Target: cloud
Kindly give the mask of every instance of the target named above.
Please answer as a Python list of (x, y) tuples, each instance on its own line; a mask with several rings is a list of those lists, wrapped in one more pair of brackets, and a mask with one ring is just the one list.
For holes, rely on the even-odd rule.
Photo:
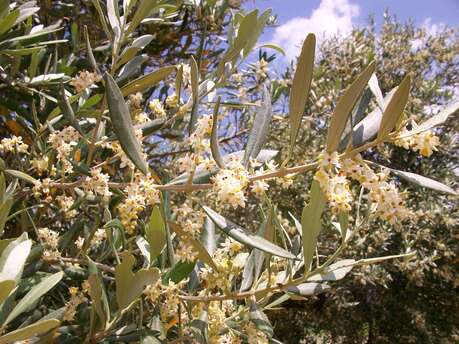
[[(442, 22), (433, 22), (431, 17), (426, 17), (423, 21), (421, 25), (421, 29), (422, 27), (426, 32), (428, 36), (436, 36), (446, 28), (446, 24)], [(424, 38), (420, 38), (414, 39), (411, 43), (411, 47), (412, 51), (416, 51), (424, 48), (426, 43), (426, 37), (422, 37)]]
[(277, 44), (285, 50), (288, 59), (291, 60), (297, 56), (302, 43), (307, 34), (311, 32), (315, 33), (319, 40), (325, 37), (331, 36), (338, 33), (345, 34), (351, 31), (353, 26), (353, 19), (358, 16), (360, 9), (358, 5), (352, 3), (348, 0), (321, 0), (320, 5), (314, 9), (310, 17), (295, 17), (275, 29), (273, 34), (272, 43)]

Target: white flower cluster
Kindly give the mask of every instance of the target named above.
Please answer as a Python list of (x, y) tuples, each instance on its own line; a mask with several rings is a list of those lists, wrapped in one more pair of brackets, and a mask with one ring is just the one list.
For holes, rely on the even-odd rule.
[(329, 202), (333, 212), (336, 214), (342, 211), (350, 211), (351, 209), (352, 195), (350, 190), (349, 183), (345, 176), (339, 171), (340, 165), (338, 154), (337, 152), (330, 153), (324, 152), (319, 155), (319, 169), (313, 178), (319, 183), (322, 190), (325, 194)]
[(37, 234), (42, 243), (44, 247), (44, 251), (43, 255), (47, 258), (54, 258), (59, 257), (60, 253), (58, 251), (58, 247), (59, 233), (50, 229), (46, 227), (45, 227), (37, 229)]
[(124, 190), (127, 196), (125, 200), (117, 207), (120, 214), (121, 221), (127, 232), (131, 234), (134, 233), (136, 227), (139, 214), (149, 205), (160, 203), (160, 193), (155, 187), (155, 182), (153, 178), (150, 174), (146, 175), (146, 176), (140, 173), (136, 173), (135, 176), (134, 181), (127, 186)]
[[(49, 162), (50, 161), (48, 155), (44, 155), (38, 159), (31, 159), (30, 162), (31, 165), (38, 175), (42, 176), (48, 172)], [(52, 176), (56, 174), (56, 169), (54, 165), (51, 165), (51, 170), (49, 174)]]
[(77, 214), (77, 210), (75, 209), (71, 209), (74, 204), (74, 199), (69, 196), (61, 195), (56, 197), (56, 199), (59, 205), (60, 210), (64, 213), (64, 217), (67, 219), (71, 219), (75, 217)]
[[(106, 231), (104, 228), (98, 228), (94, 233), (94, 235), (92, 236), (90, 244), (96, 246), (100, 245), (107, 238)], [(84, 237), (79, 236), (75, 242), (76, 245), (79, 250), (83, 248), (85, 241)]]
[(269, 63), (262, 58), (261, 58), (258, 63), (256, 71), (256, 75), (258, 79), (265, 79), (267, 76), (269, 69), (268, 64)]
[(440, 143), (439, 138), (434, 134), (432, 130), (428, 130), (415, 135), (403, 137), (406, 134), (410, 132), (404, 130), (394, 142), (394, 144), (398, 146), (406, 149), (410, 149), (414, 151), (419, 151), (422, 156), (428, 157), (435, 151), (437, 150), (437, 147)]
[(69, 160), (70, 155), (73, 149), (78, 143), (79, 138), (79, 134), (73, 127), (69, 126), (60, 131), (56, 131), (50, 134), (48, 140), (52, 147), (56, 150), (58, 159), (61, 163), (62, 172), (65, 174), (72, 173), (73, 171), (73, 167)]
[(166, 117), (166, 113), (163, 106), (159, 100), (160, 99), (154, 99), (150, 101), (148, 105), (149, 108), (152, 112), (156, 119), (157, 118), (161, 118)]
[(189, 137), (186, 142), (192, 148), (193, 152), (180, 157), (177, 162), (177, 167), (180, 172), (193, 173), (197, 165), (201, 164), (205, 164), (205, 166), (209, 171), (214, 165), (214, 161), (205, 156), (210, 151), (210, 142), (208, 137), (211, 133), (212, 127), (212, 115), (203, 115), (198, 119), (195, 130)]
[(221, 169), (215, 176), (213, 179), (213, 189), (217, 196), (219, 201), (223, 204), (229, 204), (234, 208), (241, 207), (245, 207), (246, 198), (244, 194), (244, 191), (248, 184), (248, 173), (238, 158), (233, 158), (228, 161), (225, 169)]
[(375, 211), (375, 215), (380, 218), (387, 221), (392, 224), (407, 218), (411, 214), (404, 206), (403, 200), (394, 183), (387, 181), (388, 175), (388, 170), (385, 170), (379, 173), (375, 173), (361, 158), (360, 156), (357, 156), (353, 159), (348, 159), (343, 162), (343, 170), (346, 175), (360, 183), (365, 188), (369, 191), (368, 198), (372, 203)]
[(70, 82), (70, 86), (71, 84), (75, 89), (77, 93), (83, 92), (86, 88), (90, 87), (101, 80), (102, 78), (101, 76), (95, 73), (90, 72), (83, 70), (84, 71), (80, 71), (78, 75), (73, 78)]
[(388, 171), (384, 171), (380, 173), (376, 173), (358, 156), (353, 159), (347, 159), (341, 162), (337, 152), (330, 153), (322, 153), (319, 158), (319, 169), (313, 178), (318, 181), (327, 198), (334, 213), (351, 210), (351, 204), (353, 199), (348, 178), (354, 179), (369, 191), (367, 197), (372, 204), (375, 215), (380, 218), (393, 224), (398, 222), (408, 217), (410, 212), (403, 206), (403, 200), (398, 191), (394, 183), (387, 181)]
[(18, 136), (13, 136), (10, 138), (3, 138), (0, 142), (0, 153), (5, 153), (9, 152), (14, 153), (27, 153), (28, 147), (28, 145), (24, 143), (22, 137)]
[(109, 190), (108, 182), (110, 178), (108, 174), (102, 173), (101, 168), (93, 168), (90, 172), (91, 176), (86, 178), (83, 184), (83, 188), (90, 196), (99, 195), (103, 197), (105, 201), (108, 201), (112, 193)]

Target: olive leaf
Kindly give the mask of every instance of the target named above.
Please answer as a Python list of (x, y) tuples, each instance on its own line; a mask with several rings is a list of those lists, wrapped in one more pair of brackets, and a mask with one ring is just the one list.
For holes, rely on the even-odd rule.
[(191, 322), (190, 327), (194, 334), (195, 339), (201, 344), (207, 344), (208, 342), (208, 314), (207, 305), (200, 313), (199, 318), (197, 319), (193, 319)]
[(316, 283), (313, 282), (309, 283), (304, 283), (294, 286), (290, 286), (286, 288), (287, 293), (292, 293), (301, 296), (311, 296), (319, 294), (324, 292), (331, 288), (327, 285), (322, 283)]
[(421, 133), (425, 131), (429, 130), (434, 127), (443, 124), (448, 118), (448, 117), (459, 112), (459, 101), (455, 101), (450, 103), (444, 107), (442, 111), (436, 115), (426, 120), (426, 121), (415, 127), (406, 133), (400, 136), (401, 138), (410, 136)]
[(141, 269), (135, 273), (132, 271), (135, 261), (134, 255), (126, 251), (121, 254), (121, 263), (115, 267), (116, 294), (116, 298), (120, 311), (129, 307), (139, 297), (146, 286), (156, 283), (160, 276), (160, 272), (157, 268)]
[(58, 272), (42, 279), (37, 285), (33, 286), (29, 292), (19, 301), (13, 310), (8, 316), (2, 326), (5, 326), (21, 314), (26, 311), (35, 304), (36, 301), (50, 290), (61, 280), (63, 276), (63, 272)]
[(256, 248), (264, 252), (269, 253), (273, 255), (285, 258), (296, 260), (297, 258), (296, 256), (282, 248), (259, 236), (246, 232), (244, 229), (225, 218), (213, 210), (206, 206), (203, 206), (203, 208), (206, 213), (214, 222), (219, 229), (232, 238), (237, 241), (252, 248)]
[(325, 269), (322, 273), (318, 274), (314, 274), (309, 277), (307, 281), (334, 281), (339, 280), (343, 278), (352, 270), (355, 265), (356, 261), (353, 259), (344, 259), (332, 264)]
[(86, 48), (88, 56), (89, 61), (93, 69), (97, 74), (101, 75), (101, 73), (98, 67), (91, 47), (87, 26), (85, 24), (84, 29), (84, 31), (86, 43)]
[(298, 59), (296, 70), (294, 75), (290, 92), (289, 105), (290, 137), (290, 151), (292, 150), (296, 140), (304, 111), (309, 96), (313, 73), (316, 39), (314, 34), (310, 33), (306, 38), (303, 43), (302, 49)]
[(6, 334), (0, 337), (0, 344), (13, 343), (20, 341), (27, 340), (33, 337), (47, 332), (58, 327), (60, 325), (60, 321), (56, 319), (48, 319), (46, 320), (39, 321), (31, 325), (26, 326), (13, 331)]
[(390, 169), (390, 171), (405, 180), (416, 185), (434, 190), (439, 192), (448, 194), (456, 196), (458, 194), (455, 190), (448, 186), (442, 183), (430, 178), (410, 172), (403, 171), (394, 169)]
[(160, 210), (158, 206), (154, 206), (151, 213), (149, 222), (145, 229), (146, 238), (148, 242), (150, 251), (150, 262), (153, 262), (161, 253), (167, 242), (166, 225), (163, 218)]
[(1, 253), (0, 258), (0, 281), (11, 280), (15, 281), (17, 283), (20, 279), (27, 259), (30, 253), (32, 245), (32, 241), (28, 239), (26, 232), (16, 239), (8, 243)]
[(263, 90), (261, 102), (260, 106), (257, 111), (255, 117), (252, 128), (250, 132), (247, 144), (245, 149), (243, 161), (243, 164), (246, 168), (251, 158), (256, 158), (258, 155), (267, 138), (268, 131), (272, 116), (272, 112), (271, 95), (266, 85), (263, 85)]
[(162, 282), (163, 280), (163, 284), (168, 284), (169, 280), (171, 280), (175, 283), (178, 283), (189, 276), (193, 271), (196, 264), (196, 262), (190, 262), (178, 261), (163, 277)]
[[(155, 6), (157, 1), (147, 0), (141, 0), (131, 21), (128, 27), (126, 32), (126, 36), (127, 36), (135, 30), (142, 21), (150, 12)], [(127, 16), (127, 13), (125, 13), (125, 16)]]
[(100, 321), (104, 329), (110, 318), (110, 309), (108, 300), (105, 288), (101, 276), (95, 263), (87, 256), (88, 264), (88, 270), (89, 274), (88, 278), (88, 282), (90, 286), (89, 290), (89, 294), (91, 298), (93, 306)]
[(405, 107), (408, 100), (411, 79), (409, 74), (407, 74), (402, 81), (394, 93), (386, 107), (382, 116), (381, 125), (378, 134), (378, 139), (384, 140), (387, 136), (394, 128), (396, 124), (403, 112)]
[(130, 94), (143, 91), (155, 85), (162, 80), (163, 80), (176, 70), (176, 66), (168, 66), (157, 69), (157, 70), (131, 81), (125, 85), (121, 89), (122, 96), (126, 96)]
[(327, 151), (332, 152), (337, 149), (349, 116), (351, 112), (364, 90), (371, 76), (375, 70), (375, 63), (371, 62), (358, 76), (354, 82), (349, 86), (338, 101), (331, 118), (327, 136)]
[[(258, 249), (253, 249), (248, 258), (243, 271), (241, 284), (240, 288), (240, 292), (248, 290), (252, 287), (253, 282), (257, 280), (260, 275), (262, 271), (263, 264), (265, 260), (267, 261), (269, 257), (266, 256), (266, 254)], [(274, 212), (270, 211), (267, 218), (263, 221), (258, 230), (257, 235), (271, 242), (273, 241), (274, 235), (274, 229), (272, 225), (272, 218)]]
[(217, 164), (219, 168), (224, 168), (225, 164), (221, 156), (219, 148), (218, 139), (218, 115), (221, 98), (220, 96), (219, 96), (216, 103), (215, 103), (212, 120), (212, 125), (211, 138), (210, 143), (212, 156)]
[(301, 218), (304, 261), (305, 274), (307, 274), (310, 270), (311, 265), (317, 243), (317, 239), (321, 229), (321, 217), (326, 205), (326, 199), (325, 195), (321, 189), (319, 183), (315, 180), (313, 180), (310, 191), (310, 199), (309, 204), (304, 207)]
[(16, 285), (16, 281), (14, 280), (4, 280), (0, 281), (0, 305), (7, 299), (11, 292), (15, 287)]
[(191, 80), (192, 100), (192, 107), (190, 119), (189, 129), (190, 133), (194, 130), (197, 118), (197, 113), (199, 105), (199, 68), (195, 59), (192, 55), (190, 61), (190, 76)]
[(382, 110), (378, 108), (375, 109), (354, 126), (351, 133), (348, 133), (341, 141), (339, 145), (339, 150), (341, 151), (345, 149), (349, 142), (349, 139), (352, 138), (352, 147), (356, 148), (376, 137), (380, 127), (382, 118), (382, 113), (387, 105), (394, 94), (397, 88), (394, 88), (385, 96), (384, 101), (384, 107)]
[(118, 86), (112, 76), (107, 73), (105, 75), (106, 92), (107, 100), (110, 113), (110, 116), (113, 128), (123, 150), (136, 167), (146, 175), (148, 172), (148, 166), (142, 155), (142, 150), (140, 144), (135, 135), (131, 117), (128, 107)]
[(249, 315), (250, 321), (254, 323), (257, 329), (258, 329), (264, 333), (269, 337), (272, 337), (274, 333), (273, 328), (268, 318), (259, 307), (256, 302), (252, 300), (251, 302), (250, 300), (249, 312), (250, 310)]
[(132, 59), (137, 53), (138, 52), (145, 48), (153, 39), (153, 35), (147, 34), (148, 35), (143, 35), (134, 39), (134, 40), (129, 47), (125, 48), (121, 54), (119, 59), (116, 64), (117, 68)]
[(378, 79), (375, 73), (373, 73), (368, 83), (368, 85), (371, 91), (375, 97), (378, 105), (381, 111), (384, 111), (385, 106), (385, 102), (379, 84)]

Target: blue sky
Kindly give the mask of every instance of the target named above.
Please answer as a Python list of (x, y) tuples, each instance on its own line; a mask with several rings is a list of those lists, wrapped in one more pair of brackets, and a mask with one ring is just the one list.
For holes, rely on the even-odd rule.
[(434, 30), (441, 25), (458, 26), (459, 0), (248, 0), (243, 7), (249, 9), (258, 8), (262, 10), (272, 8), (274, 14), (278, 15), (278, 27), (266, 29), (261, 39), (264, 42), (271, 42), (277, 44), (286, 50), (288, 58), (292, 58), (296, 55), (299, 45), (308, 32), (315, 32), (318, 38), (339, 32), (344, 33), (349, 32), (353, 25), (363, 26), (367, 23), (369, 15), (373, 15), (378, 26), (382, 21), (384, 10), (387, 9), (398, 18), (403, 21), (411, 19), (417, 24), (426, 26), (429, 30)]

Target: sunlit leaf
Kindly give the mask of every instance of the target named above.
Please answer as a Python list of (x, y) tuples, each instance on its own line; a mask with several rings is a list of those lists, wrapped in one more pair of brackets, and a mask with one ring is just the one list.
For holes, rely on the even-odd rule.
[(163, 67), (157, 70), (139, 78), (129, 82), (121, 88), (122, 95), (126, 96), (130, 94), (143, 91), (155, 85), (175, 71), (177, 67), (171, 66)]
[(309, 273), (317, 242), (318, 236), (321, 230), (321, 219), (326, 203), (326, 198), (317, 181), (313, 180), (310, 191), (310, 199), (309, 204), (304, 207), (301, 218), (304, 261), (305, 272)]
[(6, 334), (0, 337), (0, 343), (4, 344), (5, 343), (14, 343), (20, 341), (27, 340), (34, 336), (36, 336), (47, 332), (59, 326), (60, 321), (56, 319), (49, 319), (47, 320), (39, 321), (31, 325), (26, 326), (13, 331)]
[(389, 133), (393, 130), (396, 124), (403, 112), (405, 107), (408, 100), (411, 79), (408, 73), (404, 78), (387, 105), (384, 112), (382, 117), (381, 124), (378, 134), (378, 139), (382, 140), (386, 138)]
[(338, 101), (331, 118), (327, 136), (327, 151), (332, 152), (337, 149), (343, 132), (350, 114), (364, 90), (371, 76), (375, 70), (375, 63), (372, 62), (360, 73), (356, 79), (346, 90)]
[(221, 97), (219, 97), (214, 107), (213, 115), (212, 120), (212, 127), (211, 138), (210, 143), (212, 156), (217, 164), (220, 168), (224, 168), (226, 166), (225, 165), (220, 153), (218, 139), (218, 115)]
[(226, 234), (231, 237), (235, 240), (241, 243), (250, 247), (260, 249), (260, 250), (273, 255), (285, 258), (292, 259), (296, 260), (297, 258), (293, 254), (261, 237), (249, 233), (243, 229), (239, 226), (228, 220), (213, 210), (203, 205), (204, 210), (211, 219), (215, 222), (216, 226), (222, 230)]
[(122, 262), (115, 267), (116, 293), (116, 297), (119, 308), (121, 310), (125, 309), (131, 305), (131, 303), (136, 301), (146, 286), (156, 283), (160, 276), (159, 270), (157, 268), (141, 269), (135, 273), (132, 271), (135, 261), (134, 255), (126, 251), (121, 254)]
[(297, 67), (294, 75), (290, 92), (289, 107), (290, 135), (290, 151), (294, 145), (296, 140), (307, 101), (309, 96), (313, 73), (316, 39), (314, 34), (310, 33), (304, 41), (301, 52), (298, 58)]
[(166, 226), (160, 210), (158, 206), (154, 206), (151, 213), (149, 222), (145, 229), (146, 238), (149, 244), (150, 252), (150, 261), (153, 262), (161, 253), (166, 244)]
[(118, 86), (112, 77), (106, 72), (105, 77), (107, 101), (110, 113), (110, 116), (113, 128), (123, 150), (137, 168), (147, 175), (148, 172), (148, 166), (142, 155), (142, 150), (140, 144), (135, 135), (134, 129), (129, 109)]
[(59, 272), (48, 276), (42, 279), (37, 285), (33, 286), (29, 292), (21, 299), (19, 301), (13, 310), (8, 316), (3, 325), (4, 326), (11, 322), (11, 321), (34, 305), (36, 301), (50, 290), (61, 280), (63, 276), (63, 272)]
[(272, 116), (271, 94), (265, 84), (263, 87), (263, 93), (260, 106), (257, 110), (253, 124), (251, 129), (246, 147), (244, 153), (243, 164), (247, 167), (250, 160), (257, 157), (267, 138), (269, 128)]

